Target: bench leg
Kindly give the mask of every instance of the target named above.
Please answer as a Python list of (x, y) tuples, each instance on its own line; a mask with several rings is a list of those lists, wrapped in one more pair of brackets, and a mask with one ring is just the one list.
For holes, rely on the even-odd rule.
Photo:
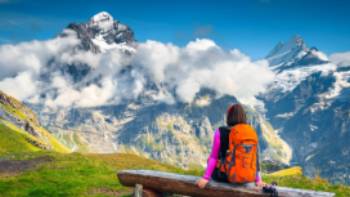
[(159, 193), (153, 190), (148, 189), (144, 188), (143, 187), (141, 184), (136, 184), (134, 190), (133, 197), (159, 197), (163, 196)]
[(140, 184), (136, 184), (134, 190), (133, 197), (143, 197), (143, 186)]

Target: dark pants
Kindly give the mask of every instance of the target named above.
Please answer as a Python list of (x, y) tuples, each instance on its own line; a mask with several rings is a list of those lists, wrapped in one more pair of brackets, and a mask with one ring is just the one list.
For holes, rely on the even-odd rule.
[(251, 187), (255, 187), (255, 183), (254, 182), (246, 183), (231, 183), (228, 181), (227, 176), (226, 174), (222, 172), (217, 168), (215, 168), (215, 170), (213, 172), (212, 176), (212, 180), (216, 181), (217, 182), (229, 183), (232, 185), (240, 186)]
[(219, 170), (218, 168), (215, 168), (212, 174), (212, 180), (219, 182), (224, 182), (228, 183), (227, 175)]

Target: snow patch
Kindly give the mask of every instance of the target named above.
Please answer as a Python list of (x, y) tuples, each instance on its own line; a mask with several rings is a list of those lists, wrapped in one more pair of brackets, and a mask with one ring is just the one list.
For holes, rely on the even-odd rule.
[(311, 124), (310, 123), (309, 127), (311, 131), (314, 131), (318, 129), (318, 126)]
[(333, 100), (339, 96), (341, 92), (344, 88), (350, 88), (350, 84), (348, 81), (350, 72), (334, 72), (333, 75), (334, 75), (336, 80), (333, 85), (331, 89), (328, 91), (319, 95), (318, 94), (319, 101), (311, 106), (310, 109), (311, 112), (314, 113), (318, 111), (326, 109), (332, 104)]
[(198, 107), (202, 107), (210, 105), (211, 101), (210, 97), (209, 96), (205, 96), (200, 98), (199, 98), (194, 101), (195, 105), (200, 106)]
[(114, 21), (113, 18), (108, 12), (103, 11), (93, 16), (90, 21), (90, 25), (98, 28), (104, 31), (107, 31), (113, 28)]
[(305, 162), (309, 161), (311, 159), (315, 156), (315, 154), (311, 154), (309, 155), (305, 158)]
[(333, 84), (333, 88), (329, 91), (325, 93), (320, 95), (321, 99), (328, 100), (332, 99), (338, 96), (343, 88), (348, 88), (350, 87), (350, 83), (348, 82), (346, 77), (343, 76), (347, 76), (341, 73), (334, 73), (334, 75), (336, 79), (335, 83)]
[(295, 112), (288, 112), (284, 113), (278, 114), (274, 117), (284, 119), (288, 119), (294, 116), (295, 114)]
[(102, 53), (107, 51), (110, 50), (118, 49), (124, 52), (136, 53), (135, 52), (137, 51), (133, 47), (125, 43), (122, 43), (118, 44), (114, 43), (108, 44), (103, 37), (103, 35), (99, 35), (92, 39), (92, 41), (95, 45), (99, 47), (99, 48)]
[(321, 60), (325, 61), (329, 61), (328, 57), (327, 56), (327, 55), (320, 51), (316, 50), (312, 50), (311, 53), (315, 56), (319, 58)]
[(337, 66), (331, 63), (327, 63), (329, 64), (318, 64), (305, 67), (290, 69), (284, 71), (278, 74), (277, 74), (276, 78), (269, 88), (271, 90), (277, 90), (283, 92), (287, 92), (291, 91), (310, 75), (317, 72), (321, 72), (324, 74), (326, 74), (332, 71), (335, 71), (336, 67)]

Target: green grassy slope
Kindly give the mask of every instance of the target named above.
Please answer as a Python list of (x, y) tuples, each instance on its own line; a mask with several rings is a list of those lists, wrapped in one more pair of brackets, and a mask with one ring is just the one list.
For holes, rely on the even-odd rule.
[[(32, 110), (14, 98), (0, 91), (0, 109), (3, 113), (2, 116), (0, 112), (0, 136), (3, 136), (2, 143), (0, 143), (0, 155), (6, 153), (6, 149), (9, 152), (18, 151), (22, 152), (25, 151), (35, 151), (39, 149), (46, 149), (58, 152), (67, 153), (71, 151), (63, 145), (50, 133), (44, 128), (40, 124), (35, 114)], [(16, 121), (21, 121), (26, 123), (26, 125), (36, 132), (37, 135), (33, 135), (32, 133), (25, 130), (16, 126)], [(11, 115), (12, 119), (7, 118)], [(6, 139), (7, 137), (12, 139)], [(12, 142), (5, 142), (10, 141)]]
[(48, 153), (38, 153), (34, 154), (22, 154), (17, 158), (28, 158), (43, 155), (50, 155), (55, 161), (43, 164), (37, 169), (24, 172), (19, 175), (10, 177), (0, 177), (0, 196), (33, 196), (37, 197), (44, 196), (100, 196), (127, 195), (131, 193), (130, 189), (121, 186), (116, 177), (116, 171), (124, 169), (151, 169), (181, 173), (195, 173), (192, 171), (187, 171), (151, 160), (128, 154), (112, 154), (106, 155), (80, 154), (76, 153), (70, 154)]
[[(70, 154), (50, 153), (37, 152), (33, 153), (20, 154), (16, 156), (18, 159), (31, 158), (43, 155), (48, 155), (54, 159), (52, 162), (46, 163), (35, 169), (23, 172), (18, 175), (10, 177), (2, 177), (0, 173), (0, 196), (5, 196), (9, 197), (14, 196), (34, 196), (36, 197), (45, 196), (130, 196), (131, 190), (121, 185), (116, 177), (116, 172), (123, 169), (149, 169), (174, 172), (184, 174), (202, 175), (202, 171), (188, 171), (130, 154), (108, 154), (104, 155), (98, 154), (82, 154), (74, 153)], [(333, 185), (319, 178), (310, 179), (303, 176), (298, 173), (294, 174), (290, 173), (286, 176), (264, 175), (264, 182), (278, 181), (279, 185), (292, 187), (335, 192), (337, 196), (344, 197), (350, 195), (350, 188), (339, 185)]]
[(0, 120), (0, 156), (10, 154), (16, 152), (38, 151), (41, 149), (28, 142), (28, 138), (31, 138), (31, 136), (25, 132), (12, 125), (10, 124), (12, 123), (5, 123)]
[[(48, 155), (53, 158), (53, 162), (45, 163), (34, 169), (26, 171), (14, 176), (0, 176), (0, 196), (5, 196), (9, 197), (14, 196), (34, 196), (36, 197), (45, 196), (127, 196), (131, 194), (130, 188), (123, 187), (116, 178), (116, 172), (123, 169), (149, 169), (174, 172), (175, 173), (201, 175), (203, 170), (192, 171), (188, 171), (152, 160), (129, 154), (80, 154), (76, 153), (66, 154), (47, 152), (37, 152), (35, 153), (24, 153), (15, 155), (17, 159), (25, 159), (32, 158), (44, 155)], [(267, 174), (262, 178), (267, 182), (276, 181), (282, 186), (292, 187), (334, 192), (340, 197), (344, 197), (350, 195), (350, 188), (339, 185), (333, 185), (319, 178), (311, 179), (305, 177), (295, 170), (290, 170), (287, 176), (280, 172), (278, 176)], [(290, 171), (297, 172), (296, 174), (290, 173)]]
[(303, 174), (302, 169), (301, 167), (297, 166), (293, 167), (291, 167), (286, 169), (280, 170), (269, 174), (269, 176), (274, 177), (278, 177), (293, 176), (291, 175), (295, 176), (298, 176)]
[(43, 128), (37, 128), (37, 130), (40, 130), (42, 136), (44, 136), (45, 140), (39, 138), (30, 134), (24, 130), (15, 126), (15, 125), (10, 122), (4, 120), (0, 118), (0, 156), (7, 154), (20, 152), (37, 151), (45, 149), (44, 147), (50, 146), (50, 150), (57, 152), (66, 153), (70, 152), (70, 150), (64, 146), (54, 137), (47, 131)]
[(327, 181), (326, 180), (319, 177), (311, 178), (305, 177), (302, 173), (302, 169), (299, 167), (292, 167), (290, 168), (281, 170), (268, 174), (263, 175), (263, 180), (267, 183), (277, 182), (279, 186), (284, 186), (294, 188), (307, 189), (319, 191), (324, 191), (333, 192), (339, 197), (349, 197), (350, 195), (350, 188), (349, 186), (332, 184)]

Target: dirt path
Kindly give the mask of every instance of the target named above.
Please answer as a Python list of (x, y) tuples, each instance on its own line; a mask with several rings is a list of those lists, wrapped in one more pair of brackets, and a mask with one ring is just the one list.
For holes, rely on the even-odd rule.
[(125, 189), (127, 190), (120, 191), (108, 188), (95, 188), (91, 190), (90, 190), (88, 194), (86, 195), (96, 195), (101, 194), (99, 195), (114, 196), (118, 197), (123, 196), (132, 196), (132, 194), (133, 190), (131, 188)]
[(38, 157), (33, 159), (27, 160), (0, 160), (0, 176), (13, 175), (15, 175), (21, 172), (32, 169), (36, 167), (41, 164), (53, 161), (53, 158), (48, 156), (41, 156), (43, 157)]

